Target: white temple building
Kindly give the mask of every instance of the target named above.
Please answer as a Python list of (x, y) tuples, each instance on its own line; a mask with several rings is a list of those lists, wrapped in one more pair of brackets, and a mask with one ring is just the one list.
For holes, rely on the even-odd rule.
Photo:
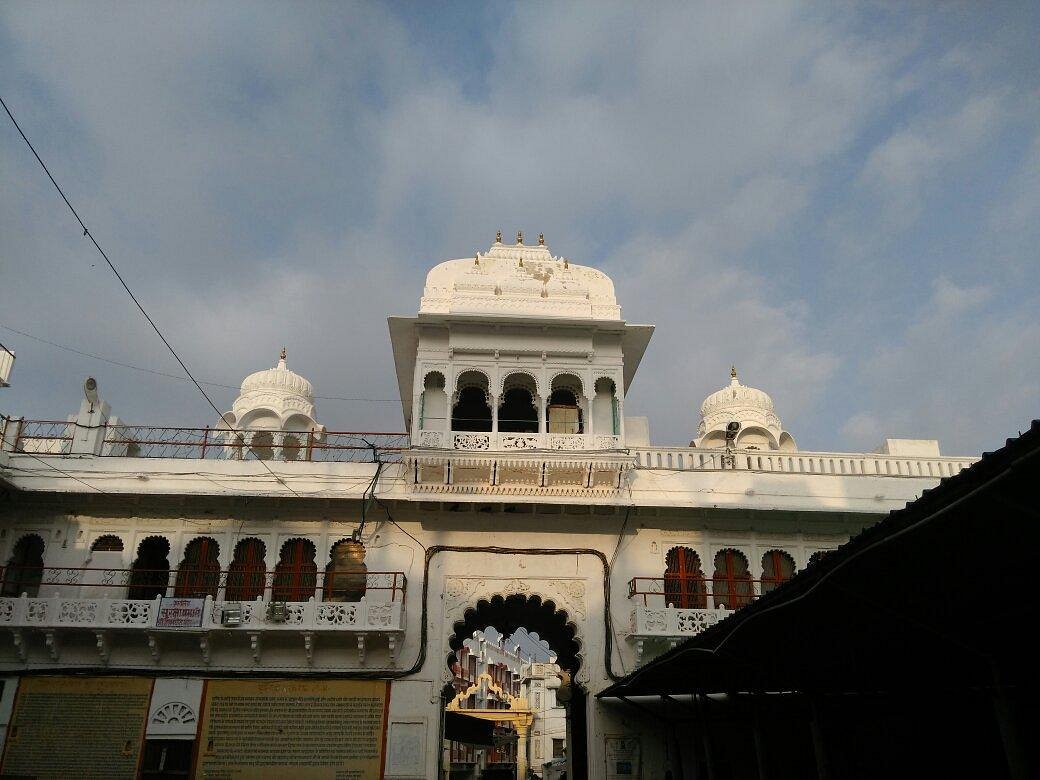
[[(688, 447), (653, 446), (645, 419), (627, 415), (625, 402), (654, 327), (626, 322), (612, 282), (604, 273), (552, 254), (546, 244), (505, 243), (499, 237), (488, 249), (431, 268), (415, 316), (391, 316), (389, 326), (403, 413), (401, 434), (375, 437), (326, 429), (318, 421), (313, 386), (285, 362), (246, 377), (229, 413), (192, 431), (118, 420), (96, 388), (64, 422), (2, 418), (0, 560), (4, 566), (0, 606), (0, 737), (5, 737), (3, 773), (79, 772), (88, 760), (114, 778), (181, 766), (194, 775), (427, 778), (541, 775), (560, 729), (533, 748), (534, 690), (541, 708), (566, 705), (566, 777), (680, 777), (667, 731), (635, 710), (594, 698), (613, 682), (768, 593), (888, 514), (975, 462), (976, 457), (941, 455), (938, 442), (890, 438), (873, 453), (800, 451), (767, 392), (742, 384), (736, 372), (686, 420)], [(524, 626), (549, 644), (563, 679), (519, 661), (509, 677), (460, 667), (475, 655), (467, 642), (490, 625), (504, 634)], [(514, 747), (511, 760), (462, 774), (458, 744), (495, 749), (459, 738), (452, 724), (487, 721)], [(65, 703), (54, 720), (39, 717), (54, 696)]]

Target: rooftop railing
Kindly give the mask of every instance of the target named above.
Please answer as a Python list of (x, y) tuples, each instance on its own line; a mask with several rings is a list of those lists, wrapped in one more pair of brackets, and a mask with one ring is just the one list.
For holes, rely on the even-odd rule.
[[(268, 430), (233, 430), (217, 428), (194, 428), (127, 425), (105, 425), (101, 455), (115, 457), (233, 460), (267, 460), (317, 462), (392, 462), (401, 460), (400, 452), (410, 446), (407, 433)], [(77, 428), (76, 422), (0, 418), (0, 428), (4, 449), (15, 452), (64, 456), (73, 455), (73, 442)]]
[(976, 461), (975, 457), (929, 457), (864, 453), (792, 452), (748, 450), (714, 450), (689, 447), (633, 447), (628, 450), (634, 455), (636, 467), (680, 471), (702, 471), (725, 470), (809, 474), (890, 476), (933, 478), (953, 476)]

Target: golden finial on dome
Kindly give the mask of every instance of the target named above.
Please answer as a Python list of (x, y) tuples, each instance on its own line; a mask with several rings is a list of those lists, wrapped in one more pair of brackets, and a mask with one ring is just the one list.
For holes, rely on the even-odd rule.
[(499, 230), (496, 232), (496, 236), (495, 243), (497, 244), (501, 244), (502, 242), (502, 232), (503, 231)]
[(540, 246), (544, 246), (545, 244), (544, 234), (540, 232), (539, 236), (538, 243)]
[(517, 245), (523, 245), (523, 236), (522, 231), (518, 231), (517, 234), (517, 242), (516, 240)]

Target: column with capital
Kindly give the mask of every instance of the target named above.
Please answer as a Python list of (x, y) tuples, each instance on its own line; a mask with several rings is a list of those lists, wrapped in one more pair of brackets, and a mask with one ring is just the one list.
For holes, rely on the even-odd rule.
[(529, 730), (534, 716), (529, 717), (516, 720), (515, 724), (518, 736), (517, 745), (517, 780), (527, 780), (528, 772), (528, 760), (527, 743)]

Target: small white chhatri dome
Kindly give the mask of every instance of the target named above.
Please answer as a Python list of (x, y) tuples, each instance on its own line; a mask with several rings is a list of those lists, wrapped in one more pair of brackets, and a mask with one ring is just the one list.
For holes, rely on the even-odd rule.
[(242, 382), (240, 394), (233, 404), (233, 410), (223, 416), (226, 422), (235, 428), (306, 431), (318, 427), (315, 417), (316, 412), (312, 385), (308, 380), (287, 368), (286, 361), (286, 351), (283, 347), (278, 363), (275, 367), (253, 373)]
[(775, 412), (772, 399), (764, 391), (741, 384), (733, 366), (730, 384), (708, 396), (701, 406), (701, 420), (698, 431), (698, 438), (690, 445), (707, 448), (720, 448), (726, 445), (726, 426), (733, 421), (740, 423), (740, 428), (733, 445), (737, 448), (792, 451), (797, 449), (793, 436), (783, 430), (781, 421)]

